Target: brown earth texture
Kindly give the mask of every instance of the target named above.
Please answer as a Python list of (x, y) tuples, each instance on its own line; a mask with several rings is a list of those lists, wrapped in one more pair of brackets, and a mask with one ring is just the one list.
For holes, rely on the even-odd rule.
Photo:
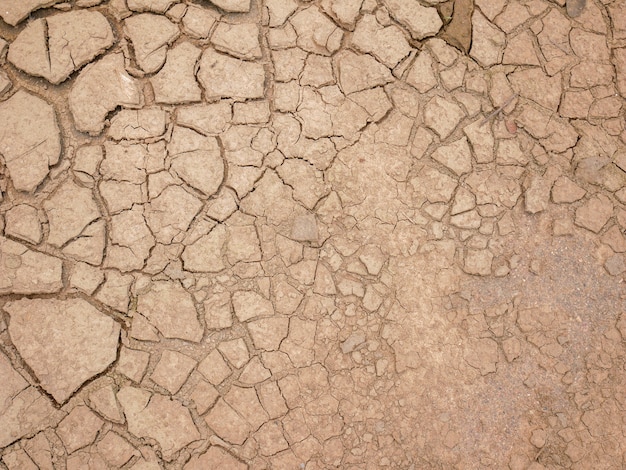
[(626, 467), (626, 0), (0, 0), (0, 470), (140, 470), (607, 469)]

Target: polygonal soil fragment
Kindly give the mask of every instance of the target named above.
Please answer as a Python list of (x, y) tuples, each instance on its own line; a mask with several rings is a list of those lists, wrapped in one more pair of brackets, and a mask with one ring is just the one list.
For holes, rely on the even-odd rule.
[(61, 2), (61, 0), (22, 0), (18, 1), (12, 0), (0, 0), (0, 17), (7, 23), (12, 26), (14, 26), (24, 19), (33, 11), (42, 8), (48, 7)]
[(275, 317), (271, 318), (265, 318), (252, 321), (246, 324), (251, 337), (254, 344), (257, 349), (270, 351), (278, 349), (283, 339), (286, 338), (288, 333), (289, 319), (285, 317)]
[(229, 391), (224, 398), (227, 403), (248, 422), (253, 430), (257, 430), (269, 417), (263, 408), (256, 392), (253, 388), (245, 388), (234, 386)]
[(232, 24), (220, 22), (215, 29), (211, 37), (211, 40), (217, 50), (227, 53), (241, 59), (247, 60), (260, 59), (262, 56), (259, 40), (259, 29), (257, 25), (252, 23)]
[(175, 127), (170, 142), (167, 147), (168, 153), (171, 159), (171, 170), (188, 184), (208, 196), (213, 195), (221, 185), (224, 175), (224, 164), (217, 140), (213, 137), (206, 137), (190, 129), (182, 127)]
[(210, 468), (227, 468), (231, 470), (245, 470), (249, 467), (242, 462), (239, 461), (220, 447), (215, 446), (211, 446), (206, 452), (200, 455), (194, 455), (184, 467), (184, 470), (202, 470)]
[(562, 176), (556, 180), (551, 190), (552, 200), (556, 203), (571, 203), (581, 199), (586, 195), (586, 191), (571, 180), (565, 176)]
[(68, 256), (77, 260), (85, 262), (95, 266), (100, 265), (103, 259), (106, 242), (106, 224), (104, 220), (100, 219), (87, 226), (75, 239), (69, 241), (66, 246), (62, 248), (63, 253)]
[(298, 9), (298, 3), (294, 0), (266, 0), (265, 5), (269, 13), (269, 27), (275, 27), (283, 25), (288, 18)]
[(263, 176), (256, 185), (255, 191), (242, 200), (240, 207), (243, 212), (258, 216), (265, 215), (271, 223), (278, 225), (284, 222), (293, 216), (293, 212), (296, 205), (291, 196), (291, 190), (282, 181), (274, 171), (266, 171)]
[(111, 421), (118, 424), (124, 424), (124, 418), (119, 405), (115, 397), (115, 388), (112, 382), (96, 389), (89, 394), (88, 405), (102, 416)]
[(224, 10), (228, 12), (243, 13), (250, 11), (250, 0), (211, 0), (211, 3)]
[(329, 136), (333, 134), (333, 123), (329, 111), (329, 106), (323, 100), (320, 94), (312, 89), (308, 88), (304, 88), (297, 111), (297, 115), (302, 123), (302, 132), (304, 136), (313, 139), (318, 139)]
[(429, 36), (434, 36), (441, 28), (443, 24), (436, 9), (423, 6), (415, 0), (384, 0), (384, 3), (387, 7), (391, 15), (399, 22), (408, 28), (413, 38), (419, 40)]
[(145, 11), (151, 11), (157, 13), (164, 13), (174, 4), (179, 2), (181, 0), (127, 0), (128, 7), (130, 10), (142, 12)]
[[(451, 13), (452, 19), (446, 23), (444, 30), (440, 37), (451, 45), (456, 47), (466, 53), (469, 51), (472, 37), (472, 25), (470, 20), (471, 14), (474, 8), (474, 0), (456, 0), (453, 4), (453, 12)], [(430, 4), (443, 3), (437, 0), (429, 2)], [(448, 15), (443, 13), (444, 7), (440, 9), (442, 16)], [(450, 6), (450, 3), (445, 4)]]
[(330, 55), (335, 52), (340, 48), (343, 35), (342, 30), (335, 25), (330, 19), (319, 10), (317, 6), (311, 6), (296, 13), (290, 20), (297, 34), (297, 43), (299, 47), (306, 51), (322, 55)]
[[(344, 97), (339, 88), (334, 86), (327, 89), (328, 93), (324, 95), (310, 88), (304, 88), (300, 103), (298, 107), (298, 116), (302, 122), (302, 131), (305, 136), (314, 139), (338, 135), (352, 140), (358, 137), (357, 133), (363, 129), (367, 124), (369, 116), (367, 111), (353, 101)], [(358, 80), (355, 86), (363, 86), (363, 80)], [(376, 64), (376, 60), (370, 59)], [(346, 85), (349, 89), (351, 85)], [(378, 65), (384, 68), (380, 63)]]
[[(396, 217), (401, 208), (402, 204), (395, 196), (397, 189), (397, 183), (394, 177), (405, 178), (409, 168), (409, 156), (404, 149), (397, 149), (385, 144), (377, 144), (372, 146), (357, 144), (339, 152), (335, 161), (327, 174), (327, 180), (335, 189), (351, 215), (358, 219), (369, 217), (372, 213), (382, 220), (397, 221)], [(388, 155), (387, 159), (380, 159), (378, 155)]]
[[(198, 371), (212, 384), (217, 385), (223, 382), (232, 372), (232, 371), (220, 353), (216, 349), (209, 354), (205, 358), (198, 366)], [(242, 359), (240, 366), (244, 364), (249, 358), (244, 342), (245, 355)], [(228, 352), (220, 349), (225, 356), (229, 357)], [(230, 358), (231, 363), (235, 362)]]
[(73, 11), (33, 21), (21, 32), (9, 48), (8, 59), (14, 65), (29, 74), (43, 77), (54, 84), (60, 83), (69, 77), (71, 73), (78, 69), (108, 48), (115, 42), (112, 30), (106, 18), (98, 11)]
[(493, 255), (489, 250), (483, 250), (469, 249), (465, 257), (464, 271), (469, 274), (487, 276), (491, 274)]
[(104, 422), (85, 405), (81, 405), (74, 408), (58, 425), (56, 432), (61, 439), (67, 452), (71, 453), (90, 444), (94, 441)]
[(290, 236), (293, 240), (300, 241), (318, 241), (318, 231), (317, 222), (314, 215), (310, 214), (306, 214), (294, 218), (293, 224), (292, 224)]
[[(37, 390), (34, 386), (30, 386), (26, 380), (14, 369), (6, 356), (0, 352), (0, 376), (2, 380), (0, 387), (0, 447), (4, 447), (23, 437), (57, 424), (62, 418), (64, 413), (55, 408), (50, 399)], [(2, 460), (7, 463), (6, 459)]]
[(466, 348), (465, 359), (469, 365), (480, 370), (481, 375), (487, 375), (485, 374), (496, 372), (496, 367), (498, 360), (498, 348), (497, 344), (493, 339), (487, 338), (483, 338), (481, 339), (475, 339), (470, 341)]
[(121, 312), (127, 312), (130, 298), (129, 293), (130, 286), (133, 281), (133, 276), (121, 274), (117, 271), (113, 270), (106, 270), (106, 279), (94, 297), (99, 301)]
[(613, 214), (613, 205), (608, 197), (603, 194), (597, 194), (576, 210), (575, 219), (575, 224), (598, 234)]
[[(225, 156), (228, 162), (241, 166), (250, 166), (261, 167), (264, 154), (253, 145), (254, 138), (259, 134), (259, 128), (250, 126), (232, 126), (225, 132), (221, 136), (222, 145), (224, 149)], [(238, 102), (235, 106), (235, 119), (239, 114), (240, 106)], [(252, 102), (255, 103), (266, 103), (264, 102)]]
[(3, 378), (3, 382), (0, 388), (0, 412), (4, 413), (6, 410), (7, 404), (20, 392), (29, 386), (28, 382), (13, 368), (10, 361), (4, 354), (0, 352), (0, 372)]
[[(373, 122), (377, 122), (384, 117), (393, 106), (383, 87), (376, 87), (376, 88), (364, 90), (350, 95), (349, 99), (364, 109), (369, 115), (369, 121)], [(318, 169), (322, 170), (326, 169), (336, 152), (328, 140), (326, 141), (317, 141), (302, 148), (303, 157), (315, 165)]]
[(431, 203), (449, 202), (457, 186), (457, 181), (446, 174), (434, 168), (424, 167), (416, 177), (410, 180), (410, 182), (420, 200), (426, 200)]
[(92, 222), (100, 217), (100, 212), (94, 200), (93, 195), (91, 190), (77, 185), (70, 179), (62, 184), (53, 195), (44, 202), (43, 206), (48, 218), (50, 229), (48, 237), (48, 243), (60, 247), (73, 238), (81, 234), (86, 227)]
[(149, 291), (138, 296), (137, 311), (145, 317), (167, 338), (177, 338), (194, 342), (201, 341), (203, 334), (203, 328), (198, 319), (198, 315), (191, 296), (179, 283), (158, 281), (151, 284)]
[(486, 163), (494, 160), (494, 149), (495, 141), (490, 126), (482, 125), (482, 119), (464, 127), (463, 131), (467, 137), (470, 143), (476, 159), (478, 163)]
[(130, 143), (126, 141), (117, 142), (106, 141), (104, 146), (106, 156), (100, 165), (100, 173), (108, 180), (112, 180), (120, 182), (127, 182), (139, 185), (145, 182), (147, 168), (151, 168), (154, 170), (162, 169), (165, 156), (165, 146), (163, 140), (152, 144), (140, 144)]
[(522, 192), (518, 179), (495, 170), (484, 170), (486, 171), (474, 172), (467, 177), (466, 182), (469, 187), (475, 195), (477, 204), (492, 204), (500, 208), (506, 207), (510, 209), (514, 207)]
[(257, 63), (239, 60), (219, 53), (211, 49), (206, 49), (202, 55), (198, 73), (198, 79), (205, 90), (207, 99), (229, 98), (242, 99), (263, 97), (264, 93), (265, 74), (263, 66)]
[(252, 291), (238, 291), (233, 294), (232, 301), (235, 314), (240, 321), (244, 322), (254, 318), (274, 315), (274, 309), (272, 303), (257, 293)]
[(216, 21), (220, 19), (220, 14), (212, 9), (204, 8), (194, 4), (188, 4), (181, 26), (183, 32), (190, 37), (196, 39), (208, 39), (210, 33)]
[(400, 147), (405, 147), (409, 144), (410, 136), (415, 120), (395, 110), (390, 112), (388, 116), (381, 122), (375, 133), (375, 142), (381, 142)]
[(171, 243), (175, 237), (185, 232), (189, 227), (191, 222), (201, 209), (202, 205), (201, 201), (179, 186), (172, 185), (166, 187), (161, 193), (148, 204), (144, 212), (145, 217), (148, 225), (158, 242), (163, 243)]
[(197, 365), (197, 361), (187, 355), (171, 350), (165, 350), (161, 355), (160, 359), (150, 377), (151, 380), (168, 391), (171, 395), (177, 393), (189, 376), (192, 371)]
[(171, 104), (197, 102), (201, 100), (201, 90), (195, 78), (195, 67), (202, 51), (191, 43), (184, 42), (177, 45), (168, 51), (165, 64), (162, 68), (151, 80), (156, 102)]
[(350, 51), (346, 51), (336, 55), (336, 61), (340, 86), (343, 92), (347, 94), (383, 85), (393, 80), (390, 70), (385, 66), (381, 64), (369, 55), (358, 55)]
[(434, 71), (433, 66), (434, 65), (432, 56), (427, 51), (423, 50), (419, 54), (411, 66), (407, 75), (406, 76), (406, 82), (420, 92), (425, 93), (433, 88), (437, 85), (437, 78)]
[(352, 44), (364, 53), (371, 53), (375, 58), (388, 67), (393, 68), (403, 59), (408, 56), (412, 49), (405, 37), (401, 29), (396, 25), (392, 25), (384, 27), (377, 22), (374, 15), (366, 15), (358, 22), (352, 37)]
[(307, 209), (312, 210), (320, 199), (329, 192), (329, 187), (324, 181), (322, 172), (321, 172), (305, 161), (298, 159), (286, 159), (283, 163), (277, 170), (284, 182), (294, 188), (293, 196), (295, 200), (302, 203)]
[(439, 162), (455, 173), (458, 176), (470, 172), (472, 167), (471, 165), (472, 161), (470, 148), (466, 138), (462, 138), (448, 145), (442, 145), (433, 152), (432, 158)]
[(226, 256), (231, 264), (235, 264), (238, 262), (245, 262), (260, 261), (262, 256), (259, 243), (258, 235), (254, 225), (233, 225), (228, 227), (227, 232)]
[(8, 312), (11, 318), (9, 329), (11, 340), (42, 386), (59, 403), (63, 403), (86, 381), (105, 370), (116, 359), (120, 325), (83, 300), (79, 299), (58, 300), (52, 299), (23, 299), (7, 303), (3, 309)]
[(205, 418), (206, 423), (219, 437), (232, 444), (243, 444), (251, 431), (250, 424), (231, 407), (224, 399), (220, 398)]
[(353, 30), (357, 18), (364, 0), (322, 0), (321, 6), (325, 12), (331, 16), (340, 24), (347, 29)]
[(139, 438), (147, 437), (156, 440), (166, 461), (170, 461), (177, 452), (195, 440), (200, 439), (200, 435), (192, 419), (188, 409), (176, 401), (159, 394), (152, 394), (148, 391), (132, 387), (124, 387), (118, 392), (117, 397), (123, 408), (128, 424), (128, 431)]
[(232, 117), (232, 111), (231, 106), (228, 102), (220, 101), (216, 103), (200, 104), (178, 108), (177, 119), (177, 123), (182, 126), (187, 127), (204, 134), (217, 134), (225, 131)]
[(203, 302), (205, 313), (205, 322), (208, 329), (220, 329), (229, 328), (233, 324), (231, 309), (230, 293), (226, 292), (222, 292), (211, 296)]
[(559, 106), (561, 95), (561, 75), (557, 74), (551, 77), (547, 76), (540, 68), (530, 68), (524, 70), (516, 71), (508, 76), (512, 86), (520, 95), (531, 100), (548, 109), (556, 111)]
[(20, 90), (10, 98), (0, 104), (0, 151), (14, 186), (19, 191), (33, 192), (49, 173), (49, 167), (56, 164), (60, 158), (61, 148), (60, 132), (53, 107), (40, 98), (25, 91)]
[(541, 65), (534, 50), (533, 37), (528, 31), (522, 31), (521, 33), (513, 37), (507, 41), (507, 45), (503, 57), (503, 64), (526, 65)]
[(0, 71), (0, 96), (2, 96), (10, 90), (13, 85), (12, 81), (11, 80), (8, 75), (4, 71)]
[(168, 119), (168, 113), (164, 110), (160, 108), (145, 108), (138, 110), (122, 110), (111, 119), (111, 124), (108, 133), (110, 137), (116, 140), (128, 139), (129, 140), (154, 138), (164, 134)]
[(33, 294), (58, 292), (63, 288), (62, 273), (62, 261), (57, 258), (30, 250), (25, 246), (0, 236), (0, 294)]
[(566, 119), (562, 119), (550, 112), (537, 106), (533, 106), (528, 102), (522, 106), (522, 110), (516, 121), (520, 125), (530, 134), (534, 137), (537, 138), (547, 151), (562, 152), (574, 146), (578, 140), (579, 136), (575, 129)]
[(495, 65), (501, 61), (505, 43), (505, 34), (490, 22), (479, 10), (475, 10), (472, 16), (472, 43), (469, 55), (481, 65), (485, 67)]
[(42, 235), (42, 228), (39, 219), (37, 209), (27, 204), (18, 204), (5, 213), (5, 234), (24, 240), (33, 244), (37, 244), (41, 241)]
[(156, 242), (146, 223), (143, 214), (143, 207), (140, 205), (134, 205), (130, 210), (123, 211), (111, 217), (111, 225), (110, 234), (111, 244), (107, 252), (106, 266), (118, 268), (122, 271), (130, 271), (140, 269), (144, 267), (145, 262)]
[(218, 225), (212, 230), (208, 234), (204, 235), (192, 244), (186, 247), (181, 256), (186, 270), (194, 272), (218, 272), (224, 269), (225, 265), (222, 256), (223, 249), (227, 238), (227, 234), (224, 225)]
[(121, 468), (134, 456), (140, 454), (130, 443), (113, 431), (109, 431), (104, 436), (96, 445), (98, 452), (109, 465), (113, 468)]
[(179, 28), (165, 17), (160, 15), (146, 13), (133, 16), (127, 19), (124, 24), (126, 33), (132, 42), (136, 60), (139, 66), (144, 72), (149, 73), (156, 72), (164, 63), (166, 59), (167, 49), (168, 44), (171, 44), (180, 34)]
[(424, 112), (424, 122), (427, 126), (435, 131), (443, 139), (447, 138), (454, 130), (465, 114), (460, 107), (453, 102), (440, 97), (436, 96), (427, 103)]
[(102, 131), (107, 114), (119, 106), (135, 108), (143, 105), (143, 99), (140, 84), (126, 72), (123, 53), (113, 53), (86, 67), (78, 76), (69, 94), (69, 106), (73, 116), (76, 128), (80, 131), (96, 135)]
[(16, 450), (7, 452), (2, 458), (3, 463), (10, 469), (17, 468), (24, 468), (33, 469), (33, 470), (37, 468), (34, 463), (25, 451), (21, 449)]

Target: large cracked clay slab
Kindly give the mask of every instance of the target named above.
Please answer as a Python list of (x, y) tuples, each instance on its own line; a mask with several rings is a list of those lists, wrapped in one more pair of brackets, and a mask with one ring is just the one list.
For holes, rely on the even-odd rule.
[(15, 188), (22, 191), (33, 192), (49, 173), (49, 167), (57, 163), (61, 155), (61, 142), (57, 120), (54, 109), (51, 105), (39, 97), (22, 90), (20, 90), (0, 105), (0, 124), (4, 130), (0, 142), (0, 151)]
[(33, 300), (26, 299), (11, 302), (4, 307), (11, 317), (9, 334), (13, 343), (26, 363), (33, 371), (40, 384), (59, 403), (64, 403), (84, 382), (105, 370), (116, 358), (120, 328), (118, 324), (85, 301), (79, 299), (62, 301), (37, 299)]
[(111, 46), (114, 42), (113, 32), (105, 16), (99, 12), (77, 11), (57, 15), (31, 22), (10, 45), (7, 59), (18, 68), (31, 75), (44, 77), (53, 84), (58, 84), (68, 78), (70, 74), (84, 65)]

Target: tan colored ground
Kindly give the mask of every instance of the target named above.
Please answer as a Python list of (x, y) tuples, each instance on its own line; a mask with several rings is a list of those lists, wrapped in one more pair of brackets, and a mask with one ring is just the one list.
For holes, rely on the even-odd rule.
[(589, 0), (579, 16), (580, 0), (468, 0), (403, 0), (0, 0), (2, 66), (0, 73), (0, 469), (417, 469), (617, 469), (626, 467), (626, 0)]

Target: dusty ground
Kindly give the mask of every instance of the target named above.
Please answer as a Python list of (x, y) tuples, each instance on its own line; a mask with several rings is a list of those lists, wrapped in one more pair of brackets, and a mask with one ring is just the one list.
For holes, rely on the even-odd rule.
[(2, 55), (0, 121), (0, 468), (7, 469), (449, 469), (616, 469), (626, 467), (626, 32), (626, 0), (591, 0), (575, 19), (563, 0), (416, 1), (412, 0), (0, 0)]

